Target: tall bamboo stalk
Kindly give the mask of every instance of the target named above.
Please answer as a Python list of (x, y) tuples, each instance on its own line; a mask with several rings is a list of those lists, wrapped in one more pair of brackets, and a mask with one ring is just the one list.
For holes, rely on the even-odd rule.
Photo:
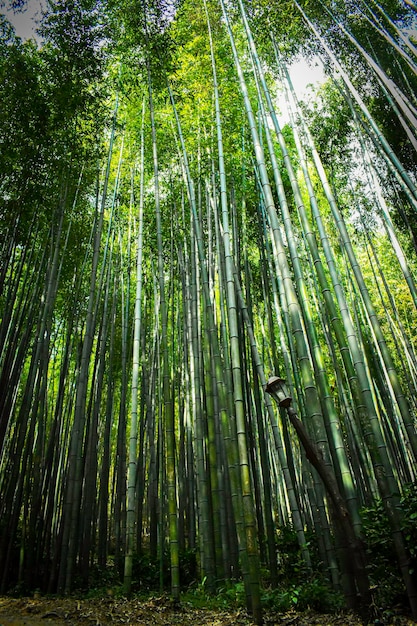
[[(135, 532), (136, 502), (137, 455), (138, 419), (138, 404), (140, 361), (140, 350), (142, 315), (142, 290), (143, 278), (142, 274), (143, 254), (143, 216), (144, 194), (144, 134), (145, 100), (143, 100), (142, 112), (140, 156), (139, 170), (140, 174), (139, 189), (139, 201), (137, 247), (136, 270), (136, 284), (132, 369), (131, 413), (130, 422), (129, 445), (127, 501), (127, 523), (126, 550), (124, 572), (124, 590), (129, 594), (131, 590)], [(134, 202), (134, 171), (132, 171), (132, 181), (131, 202), (132, 206)]]

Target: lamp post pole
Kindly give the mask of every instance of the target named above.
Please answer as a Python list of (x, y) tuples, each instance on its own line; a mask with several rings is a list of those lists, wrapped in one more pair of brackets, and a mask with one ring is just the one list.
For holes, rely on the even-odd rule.
[[(303, 448), (307, 458), (316, 470), (333, 504), (334, 512), (347, 541), (349, 549), (352, 553), (352, 569), (359, 597), (353, 601), (355, 605), (359, 604), (364, 608), (369, 608), (371, 601), (368, 576), (366, 570), (366, 557), (362, 542), (355, 534), (349, 510), (340, 491), (334, 474), (326, 465), (320, 450), (317, 445), (310, 437), (304, 425), (297, 415), (295, 409), (291, 406), (292, 402), (285, 380), (276, 376), (271, 376), (264, 387), (265, 392), (271, 395), (280, 408), (284, 408)], [(348, 598), (349, 603), (352, 603), (352, 599)], [(351, 608), (361, 608), (355, 606)]]
[(289, 419), (294, 428), (301, 443), (308, 459), (315, 468), (321, 478), (330, 498), (342, 517), (347, 517), (349, 513), (343, 498), (340, 493), (336, 480), (325, 464), (320, 450), (314, 441), (312, 441), (302, 421), (299, 419), (295, 410), (291, 405), (292, 399), (288, 392), (287, 386), (285, 380), (275, 376), (269, 379), (265, 387), (265, 391), (271, 395), (280, 407), (285, 408)]

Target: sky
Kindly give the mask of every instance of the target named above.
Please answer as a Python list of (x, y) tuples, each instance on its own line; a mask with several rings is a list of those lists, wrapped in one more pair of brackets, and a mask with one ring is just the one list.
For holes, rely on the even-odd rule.
[(41, 8), (43, 5), (42, 0), (27, 0), (24, 10), (14, 13), (13, 10), (7, 10), (7, 8), (2, 8), (1, 12), (6, 15), (9, 20), (14, 26), (16, 30), (16, 34), (24, 40), (34, 37), (36, 37), (35, 28), (36, 30), (36, 20), (39, 20), (41, 16)]
[(289, 69), (290, 76), (295, 90), (299, 97), (302, 98), (309, 90), (308, 85), (312, 84), (315, 86), (325, 81), (326, 77), (322, 66), (318, 60), (313, 62), (313, 64), (309, 64), (303, 59), (293, 64)]

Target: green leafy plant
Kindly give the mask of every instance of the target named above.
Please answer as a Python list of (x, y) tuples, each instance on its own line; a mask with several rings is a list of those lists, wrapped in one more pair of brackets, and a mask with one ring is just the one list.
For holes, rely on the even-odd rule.
[(312, 573), (308, 570), (304, 561), (295, 530), (291, 524), (280, 526), (277, 536), (277, 549), (279, 557), (279, 583), (277, 588), (268, 588), (264, 590), (262, 599), (264, 606), (279, 611), (314, 609), (318, 611), (329, 612), (342, 608), (344, 603), (342, 595), (335, 592), (326, 578), (325, 572), (320, 571), (321, 567), (314, 533), (307, 535), (308, 546), (312, 562)]
[(218, 589), (215, 595), (208, 593), (206, 586), (206, 577), (201, 582), (193, 588), (190, 588), (183, 596), (183, 602), (189, 603), (193, 607), (198, 608), (202, 607), (207, 608), (217, 609), (233, 607), (241, 607), (245, 605), (245, 594), (244, 583), (241, 581), (225, 581), (225, 584)]
[[(397, 562), (388, 519), (381, 500), (377, 500), (374, 506), (362, 509), (361, 514), (369, 561), (369, 576), (376, 606), (383, 610), (397, 606), (407, 606), (407, 602), (403, 583)], [(417, 484), (413, 483), (404, 486), (400, 504), (402, 516), (402, 529), (410, 557), (410, 570), (415, 572), (417, 563)]]
[(179, 556), (180, 562), (179, 566), (180, 568), (180, 578), (182, 587), (186, 587), (188, 586), (197, 580), (198, 570), (197, 557), (197, 553), (195, 549), (190, 549), (181, 551)]
[[(149, 553), (145, 553), (135, 558), (133, 564), (133, 576), (134, 582), (131, 588), (135, 591), (147, 591), (159, 589), (160, 583), (160, 565), (159, 560), (154, 560)], [(166, 553), (163, 560), (164, 567), (163, 576), (164, 584), (169, 584), (169, 574), (168, 567), (169, 559)]]
[[(307, 575), (307, 571), (298, 540), (296, 532), (290, 523), (280, 527), (278, 531), (276, 543), (279, 561), (280, 576), (283, 580), (295, 583), (305, 580)], [(312, 561), (313, 569), (320, 570), (320, 564), (318, 556), (314, 534), (310, 534), (306, 533), (307, 545)]]
[(293, 584), (289, 586), (282, 584), (276, 589), (270, 589), (265, 591), (263, 597), (263, 602), (264, 606), (277, 611), (287, 611), (293, 609), (301, 611), (311, 609), (322, 612), (332, 612), (342, 608), (344, 603), (343, 596), (332, 589), (329, 583), (323, 576), (315, 574), (311, 578), (297, 584)]
[(417, 482), (404, 486), (403, 494), (401, 500), (402, 509), (404, 514), (402, 528), (404, 536), (412, 561), (410, 565), (413, 572), (417, 570)]

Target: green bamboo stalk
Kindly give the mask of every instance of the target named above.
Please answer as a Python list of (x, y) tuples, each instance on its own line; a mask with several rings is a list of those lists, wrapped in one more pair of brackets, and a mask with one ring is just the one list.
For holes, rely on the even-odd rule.
[(228, 314), (228, 321), (233, 381), (233, 391), (236, 419), (243, 504), (243, 511), (250, 571), (251, 601), (251, 610), (256, 623), (260, 624), (262, 620), (259, 585), (259, 558), (257, 542), (257, 537), (249, 463), (246, 436), (245, 413), (238, 327), (237, 308), (234, 284), (228, 205), (221, 119), (216, 68), (210, 22), (205, 2), (211, 54), (214, 93), (220, 184), (220, 198), (222, 217), (226, 275), (226, 295)]
[(296, 296), (277, 219), (275, 206), (265, 165), (265, 159), (256, 126), (246, 84), (240, 64), (229, 21), (224, 5), (222, 5), (231, 43), (242, 94), (244, 98), (246, 112), (248, 117), (252, 138), (255, 150), (257, 164), (264, 194), (266, 207), (273, 231), (274, 255), (277, 262), (277, 269), (282, 275), (285, 292), (288, 303), (302, 376), (306, 398), (306, 407), (314, 424), (316, 418), (320, 418), (321, 410), (310, 367), (309, 356), (304, 337), (298, 300)]
[(196, 206), (194, 187), (188, 163), (188, 157), (182, 133), (181, 126), (172, 91), (168, 84), (171, 102), (176, 120), (178, 135), (181, 147), (181, 163), (190, 206), (192, 213), (192, 222), (195, 233), (196, 246), (202, 279), (201, 284), (210, 337), (210, 344), (213, 350), (213, 364), (219, 401), (219, 417), (222, 428), (229, 466), (230, 485), (239, 541), (239, 550), (243, 571), (243, 576), (246, 583), (246, 591), (250, 591), (246, 535), (243, 527), (242, 502), (240, 480), (240, 475), (237, 469), (237, 459), (236, 436), (231, 436), (231, 430), (236, 428), (232, 406), (228, 402), (224, 373), (214, 315), (213, 305), (209, 290), (209, 281), (205, 258), (204, 246), (202, 236), (200, 220)]
[(333, 65), (339, 73), (347, 87), (350, 93), (357, 103), (361, 112), (367, 120), (378, 141), (382, 148), (384, 153), (395, 169), (408, 189), (415, 202), (417, 199), (417, 187), (413, 182), (398, 158), (378, 127), (360, 95), (352, 83), (340, 64), (336, 59), (329, 47), (296, 0), (293, 1), (305, 20), (308, 26), (324, 48)]
[[(388, 76), (368, 53), (359, 43), (356, 38), (352, 36), (348, 29), (343, 25), (341, 21), (337, 19), (333, 12), (328, 9), (321, 0), (320, 1), (321, 6), (331, 17), (339, 28), (362, 55), (369, 67), (373, 69), (381, 83), (389, 92), (406, 118), (411, 127), (417, 130), (417, 119), (412, 110), (413, 108), (410, 102), (406, 96)], [(413, 146), (416, 148), (416, 141), (411, 134)]]
[(168, 511), (171, 567), (171, 591), (174, 601), (178, 601), (180, 593), (179, 568), (179, 556), (177, 510), (176, 479), (174, 413), (171, 397), (170, 382), (170, 373), (167, 326), (168, 321), (165, 289), (162, 231), (160, 204), (158, 160), (157, 145), (150, 63), (147, 57), (147, 77), (149, 101), (149, 109), (151, 121), (154, 176), (154, 188), (158, 255), (158, 273), (161, 320), (161, 352), (163, 372), (162, 379), (164, 422), (166, 434), (167, 458), (166, 457)]
[(105, 204), (107, 193), (118, 109), (118, 97), (116, 97), (112, 129), (110, 137), (107, 163), (100, 205), (97, 211), (95, 226), (93, 254), (89, 296), (86, 317), (85, 332), (82, 345), (81, 365), (77, 385), (75, 408), (68, 462), (69, 463), (67, 489), (63, 521), (63, 544), (58, 582), (58, 592), (71, 590), (78, 536), (82, 483), (83, 461), (82, 453), (85, 423), (85, 414), (88, 378), (89, 366), (91, 357), (94, 338), (95, 315), (97, 304), (96, 290), (101, 238), (103, 228)]
[[(124, 589), (127, 594), (131, 593), (133, 558), (134, 550), (136, 499), (137, 454), (138, 422), (138, 392), (140, 360), (140, 348), (142, 319), (143, 251), (143, 216), (144, 194), (144, 132), (145, 110), (145, 100), (143, 100), (142, 109), (140, 161), (139, 169), (140, 177), (137, 246), (136, 271), (136, 284), (134, 326), (132, 372), (130, 432), (129, 439), (128, 481), (127, 492), (126, 549), (124, 569)], [(134, 173), (132, 170), (132, 188), (131, 203), (133, 206), (133, 177)]]

